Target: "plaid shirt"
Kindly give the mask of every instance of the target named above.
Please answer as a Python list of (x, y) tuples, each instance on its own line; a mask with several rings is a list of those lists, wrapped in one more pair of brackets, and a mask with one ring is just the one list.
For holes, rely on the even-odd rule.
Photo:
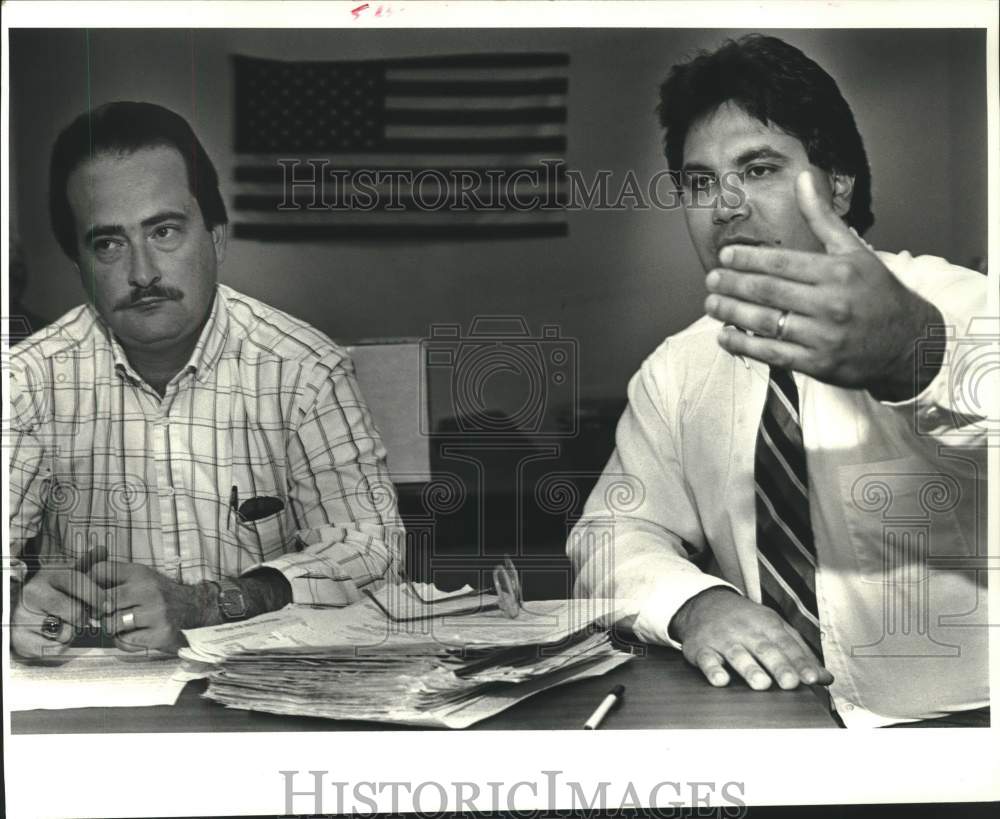
[[(182, 583), (237, 576), (263, 565), (281, 571), (290, 582), (294, 603), (342, 606), (359, 598), (359, 588), (395, 575), (400, 565), (403, 531), (386, 465), (386, 452), (360, 393), (348, 354), (315, 328), (220, 284), (208, 322), (188, 363), (169, 383), (162, 399), (131, 367), (123, 351), (91, 306), (83, 305), (16, 347), (11, 356), (10, 503), (11, 552), (16, 572), (24, 572), (19, 557), (27, 540), (38, 535), (41, 558), (83, 555), (92, 545), (105, 544), (112, 559), (148, 565)], [(234, 487), (240, 501), (267, 497), (281, 500), (281, 510), (256, 520), (244, 520), (230, 508)]]

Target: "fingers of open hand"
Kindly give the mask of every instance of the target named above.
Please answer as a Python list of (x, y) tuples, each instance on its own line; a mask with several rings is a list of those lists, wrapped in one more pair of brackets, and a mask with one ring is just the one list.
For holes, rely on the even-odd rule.
[(794, 689), (800, 684), (830, 684), (833, 680), (832, 674), (820, 663), (799, 633), (786, 622), (775, 615), (773, 622), (765, 622), (762, 631), (752, 640), (746, 640), (748, 649), (782, 689)]
[(771, 307), (766, 307), (725, 296), (713, 294), (706, 297), (705, 306), (707, 314), (724, 323), (736, 325), (740, 328), (751, 331), (766, 339), (771, 339), (779, 336), (784, 343), (812, 347), (818, 339), (822, 339), (825, 335), (824, 327), (818, 322), (810, 317), (792, 312), (786, 315), (783, 326), (779, 325), (780, 318), (786, 311)]
[(725, 268), (718, 268), (711, 271), (706, 278), (706, 287), (709, 293), (780, 310), (789, 310), (805, 315), (819, 315), (823, 309), (824, 287), (785, 280), (776, 276), (751, 273)]
[(694, 664), (701, 670), (707, 680), (715, 687), (724, 687), (730, 683), (730, 675), (724, 668), (722, 655), (710, 648), (701, 648), (695, 655), (693, 659)]
[[(719, 345), (733, 355), (744, 356), (761, 361), (769, 365), (783, 369), (790, 369), (811, 374), (814, 369), (812, 351), (802, 345), (787, 341), (750, 335), (731, 327), (723, 327), (718, 336)], [(786, 324), (793, 324), (790, 320)]]
[(789, 638), (782, 634), (776, 638), (762, 638), (752, 646), (753, 653), (770, 675), (782, 689), (788, 690), (796, 688), (800, 682), (800, 675), (794, 659), (799, 655), (798, 646)]
[(787, 652), (798, 670), (799, 675), (804, 683), (809, 684), (829, 685), (833, 682), (834, 678), (831, 672), (825, 668), (801, 635), (789, 623), (782, 623), (787, 634), (787, 639), (792, 641), (793, 646), (789, 647)]
[(747, 683), (750, 687), (756, 690), (764, 690), (771, 686), (771, 679), (746, 646), (739, 642), (732, 642), (722, 653), (726, 661)]
[(763, 274), (768, 277), (779, 277), (790, 282), (813, 283), (822, 279), (821, 269), (825, 256), (821, 254), (787, 248), (744, 245), (732, 245), (722, 249), (719, 258), (720, 262), (728, 268), (740, 271)]
[(730, 677), (723, 662), (756, 690), (766, 690), (774, 680), (783, 689), (793, 689), (800, 684), (830, 684), (832, 676), (815, 657), (802, 637), (773, 610), (738, 596), (734, 596), (722, 605), (703, 606), (695, 611), (699, 618), (682, 646), (686, 659), (698, 667), (712, 685), (723, 686), (729, 683)]
[[(722, 268), (712, 270), (705, 279), (709, 293), (705, 301), (706, 312), (721, 321), (733, 323), (766, 336), (775, 336), (777, 316), (786, 310), (796, 318), (796, 336), (800, 339), (824, 341), (830, 329), (849, 325), (858, 312), (858, 289), (851, 279), (854, 268), (847, 260), (823, 258), (824, 279), (816, 284), (806, 284), (784, 280), (778, 277)], [(790, 337), (791, 327), (787, 327), (785, 337)], [(738, 310), (742, 306), (753, 310)]]

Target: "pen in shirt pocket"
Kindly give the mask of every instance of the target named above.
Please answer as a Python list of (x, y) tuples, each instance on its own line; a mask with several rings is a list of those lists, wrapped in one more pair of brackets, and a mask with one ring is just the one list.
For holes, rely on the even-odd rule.
[(271, 496), (258, 496), (250, 498), (240, 504), (238, 485), (233, 485), (230, 492), (229, 511), (227, 518), (227, 527), (229, 526), (234, 515), (241, 522), (247, 523), (263, 519), (284, 510), (284, 503), (280, 498)]

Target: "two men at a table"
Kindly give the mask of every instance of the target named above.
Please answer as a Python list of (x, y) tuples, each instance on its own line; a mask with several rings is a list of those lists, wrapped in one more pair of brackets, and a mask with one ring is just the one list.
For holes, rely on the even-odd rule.
[[(988, 703), (984, 605), (985, 574), (962, 564), (985, 540), (985, 515), (974, 513), (985, 484), (985, 420), (958, 403), (949, 378), (970, 320), (985, 313), (985, 278), (936, 258), (876, 252), (859, 237), (872, 225), (869, 163), (850, 109), (830, 75), (799, 51), (773, 38), (750, 37), (674, 68), (660, 91), (667, 159), (685, 186), (688, 231), (707, 274), (706, 316), (662, 344), (632, 379), (612, 458), (568, 544), (580, 594), (631, 599), (639, 612), (630, 625), (643, 640), (677, 646), (713, 685), (728, 685), (735, 673), (755, 689), (823, 684), (840, 719), (851, 725), (876, 725), (976, 711)], [(384, 452), (343, 351), (315, 329), (216, 282), (226, 243), (226, 216), (212, 164), (184, 120), (157, 107), (118, 102), (80, 118), (58, 140), (52, 161), (51, 208), (56, 236), (81, 273), (90, 300), (17, 349), (13, 361), (12, 535), (14, 550), (37, 537), (39, 553), (66, 561), (25, 580), (12, 623), (12, 647), (33, 655), (64, 644), (95, 615), (123, 647), (177, 648), (181, 629), (250, 616), (294, 602), (342, 605), (358, 599), (359, 589), (397, 576), (401, 527), (388, 486)], [(933, 554), (957, 558), (952, 567), (925, 576), (921, 555), (890, 544), (877, 495), (885, 485), (891, 499), (911, 512), (937, 491), (926, 520)], [(891, 595), (918, 598), (928, 624), (953, 614), (946, 652), (930, 634), (901, 654), (885, 637)], [(74, 522), (109, 510), (110, 553), (77, 539)], [(641, 506), (617, 514), (608, 487), (623, 474), (640, 483)], [(611, 521), (612, 539), (592, 536)]]

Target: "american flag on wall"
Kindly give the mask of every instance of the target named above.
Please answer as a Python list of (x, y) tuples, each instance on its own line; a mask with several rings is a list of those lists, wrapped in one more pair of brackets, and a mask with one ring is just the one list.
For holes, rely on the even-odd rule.
[(235, 56), (237, 191), (233, 199), (234, 235), (239, 238), (274, 241), (315, 240), (522, 238), (566, 236), (569, 228), (557, 198), (564, 180), (569, 56), (561, 53), (503, 53), (346, 62), (292, 62)]

